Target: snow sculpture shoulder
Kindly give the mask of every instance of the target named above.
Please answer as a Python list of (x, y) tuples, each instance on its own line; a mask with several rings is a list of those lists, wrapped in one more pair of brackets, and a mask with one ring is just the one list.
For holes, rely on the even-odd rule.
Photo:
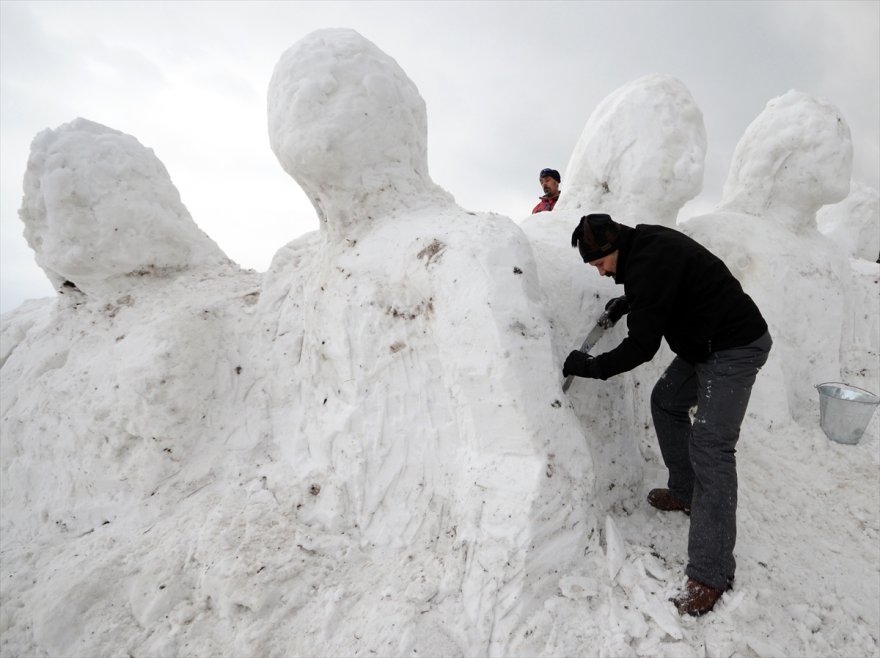
[(839, 203), (823, 207), (817, 214), (819, 230), (840, 246), (851, 258), (866, 260), (875, 263), (880, 262), (880, 197), (877, 190), (853, 180), (849, 196)]
[(427, 163), (427, 120), (425, 104), (415, 85), (394, 60), (354, 30), (330, 29), (313, 32), (286, 51), (275, 67), (268, 91), (268, 118), (270, 145), (283, 167), (302, 187), (317, 210), (322, 231), (332, 239), (340, 239), (359, 223), (369, 221), (377, 215), (412, 205), (414, 198), (449, 201), (451, 197), (430, 180)]
[(852, 143), (849, 128), (837, 108), (826, 101), (793, 90), (768, 102), (766, 108), (749, 126), (737, 146), (724, 190), (720, 209), (752, 215), (772, 214), (780, 219), (784, 216), (791, 229), (816, 229), (815, 213), (824, 205), (840, 201), (848, 195), (852, 160)]
[(706, 142), (702, 113), (685, 85), (674, 77), (663, 75), (649, 75), (630, 82), (607, 96), (591, 115), (572, 154), (565, 177), (566, 187), (557, 209), (581, 209), (585, 212), (601, 209), (626, 221), (674, 225), (680, 207), (699, 193), (702, 187)]
[(133, 137), (96, 123), (79, 118), (54, 130), (47, 129), (36, 136), (33, 142), (24, 180), (24, 196), (20, 216), (25, 225), (24, 235), (36, 254), (37, 261), (57, 290), (67, 283), (87, 294), (99, 297), (114, 297), (132, 286), (132, 278), (204, 267), (214, 268), (232, 264), (217, 245), (197, 227), (184, 205), (164, 166), (150, 149), (144, 147)]

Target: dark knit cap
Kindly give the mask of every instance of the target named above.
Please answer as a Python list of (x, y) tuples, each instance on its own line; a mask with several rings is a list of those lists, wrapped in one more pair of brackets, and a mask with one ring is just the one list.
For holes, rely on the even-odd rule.
[(580, 222), (572, 234), (571, 245), (578, 248), (582, 258), (585, 263), (600, 259), (616, 250), (618, 246), (620, 234), (620, 226), (608, 214), (600, 213), (594, 213), (581, 218)]
[(561, 180), (559, 172), (556, 170), (548, 168), (544, 168), (546, 169), (542, 169), (539, 175), (539, 179), (545, 177), (550, 177), (554, 179), (560, 184)]

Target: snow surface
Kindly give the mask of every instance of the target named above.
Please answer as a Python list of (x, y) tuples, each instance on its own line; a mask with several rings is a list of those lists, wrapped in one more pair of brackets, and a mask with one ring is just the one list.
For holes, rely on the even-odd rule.
[[(829, 103), (793, 91), (771, 101), (741, 140), (718, 210), (680, 225), (723, 256), (768, 317), (777, 346), (759, 378), (739, 445), (740, 504), (736, 585), (704, 619), (680, 618), (667, 599), (683, 585), (688, 518), (654, 511), (643, 497), (666, 479), (647, 411), (647, 395), (670, 355), (666, 346), (652, 363), (605, 382), (577, 380), (567, 395), (561, 392), (561, 363), (619, 288), (583, 266), (569, 244), (570, 230), (584, 211), (611, 209), (623, 223), (674, 223), (682, 204), (699, 192), (706, 143), (701, 114), (683, 83), (664, 75), (635, 80), (598, 106), (574, 151), (560, 207), (520, 221), (461, 209), (427, 174), (425, 102), (397, 63), (353, 30), (321, 30), (284, 52), (269, 83), (269, 140), (284, 169), (307, 191), (321, 219), (320, 229), (281, 247), (266, 274), (239, 270), (196, 228), (159, 160), (130, 136), (81, 119), (36, 137), (29, 162), (21, 214), (30, 243), (59, 296), (26, 304), (3, 316), (0, 328), (0, 650), (10, 656), (572, 655), (731, 656), (880, 656), (880, 413), (855, 447), (830, 442), (822, 432), (814, 385), (826, 377), (880, 390), (880, 266), (819, 232), (816, 211), (832, 202), (829, 235), (878, 228), (875, 192), (858, 186), (847, 200), (852, 144), (845, 121)], [(597, 346), (607, 350), (625, 329), (616, 326)]]

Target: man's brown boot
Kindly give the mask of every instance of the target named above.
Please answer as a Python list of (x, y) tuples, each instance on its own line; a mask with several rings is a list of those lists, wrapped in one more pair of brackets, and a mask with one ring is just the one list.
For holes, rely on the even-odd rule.
[(723, 590), (716, 589), (702, 583), (693, 579), (689, 578), (686, 586), (683, 592), (671, 600), (682, 615), (686, 614), (694, 616), (700, 616), (712, 610), (714, 606), (723, 593)]
[(680, 511), (690, 516), (691, 509), (689, 504), (674, 498), (669, 489), (658, 488), (652, 490), (648, 493), (647, 500), (652, 506), (662, 511)]

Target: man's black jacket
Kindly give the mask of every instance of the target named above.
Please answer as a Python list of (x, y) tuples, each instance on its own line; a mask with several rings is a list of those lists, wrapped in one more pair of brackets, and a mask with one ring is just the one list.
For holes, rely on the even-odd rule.
[(616, 348), (595, 358), (603, 379), (632, 369), (652, 359), (664, 337), (672, 351), (690, 363), (703, 362), (712, 352), (745, 345), (761, 337), (767, 330), (767, 325), (758, 308), (721, 260), (691, 238), (675, 230), (661, 226), (637, 225), (634, 229), (622, 225), (615, 280), (623, 284), (630, 311), (627, 317), (628, 335)]

